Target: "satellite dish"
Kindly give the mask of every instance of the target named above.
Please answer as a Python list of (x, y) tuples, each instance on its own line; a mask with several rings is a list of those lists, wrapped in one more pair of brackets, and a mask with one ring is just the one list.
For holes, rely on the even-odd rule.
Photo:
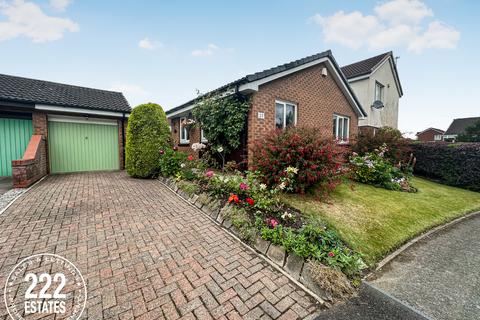
[(375, 100), (372, 105), (372, 108), (379, 109), (384, 108), (384, 106), (383, 102), (379, 100)]

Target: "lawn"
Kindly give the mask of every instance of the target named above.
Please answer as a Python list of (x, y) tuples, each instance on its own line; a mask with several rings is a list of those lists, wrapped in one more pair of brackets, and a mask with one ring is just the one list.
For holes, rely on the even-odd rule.
[(480, 209), (480, 193), (447, 186), (416, 177), (413, 181), (413, 185), (419, 189), (418, 193), (410, 193), (391, 191), (362, 184), (354, 184), (353, 191), (349, 184), (345, 183), (339, 186), (330, 197), (326, 203), (311, 195), (287, 195), (285, 201), (314, 219), (318, 218), (326, 222), (338, 231), (343, 239), (354, 249), (363, 254), (367, 264), (372, 265), (410, 239), (433, 227), (447, 222), (455, 218)]

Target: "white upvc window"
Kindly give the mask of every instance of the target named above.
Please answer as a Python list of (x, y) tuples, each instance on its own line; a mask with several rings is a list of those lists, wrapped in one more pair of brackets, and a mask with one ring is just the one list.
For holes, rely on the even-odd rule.
[(205, 137), (204, 135), (204, 131), (202, 127), (201, 132), (201, 143), (207, 143), (208, 141)]
[(345, 116), (334, 114), (333, 117), (333, 137), (341, 143), (345, 143), (348, 142), (349, 138), (349, 130), (350, 118)]
[(290, 126), (295, 126), (297, 122), (297, 105), (287, 102), (280, 101), (276, 100), (275, 103), (275, 127), (278, 129), (282, 129), (286, 128)]
[(189, 136), (189, 131), (187, 128), (187, 118), (180, 118), (180, 124), (179, 128), (180, 128), (179, 132), (180, 136), (180, 144), (188, 144), (190, 143)]
[(435, 136), (434, 134), (434, 141), (441, 141), (443, 137), (444, 136), (440, 134), (436, 134)]
[(374, 101), (379, 101), (384, 102), (384, 85), (377, 81), (375, 81), (375, 88), (374, 97)]

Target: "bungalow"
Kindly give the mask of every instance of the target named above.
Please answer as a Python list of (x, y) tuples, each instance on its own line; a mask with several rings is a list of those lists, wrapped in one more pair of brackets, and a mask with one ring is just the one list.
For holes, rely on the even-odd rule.
[(459, 134), (465, 133), (465, 129), (468, 127), (475, 125), (479, 120), (480, 122), (480, 117), (471, 117), (469, 118), (462, 118), (454, 119), (453, 121), (448, 128), (443, 137), (443, 140), (446, 141), (451, 142), (455, 142)]
[[(341, 142), (346, 142), (357, 134), (359, 120), (364, 119), (367, 115), (333, 56), (330, 50), (246, 76), (212, 91), (219, 94), (238, 94), (250, 97), (251, 104), (246, 125), (246, 132), (243, 145), (237, 156), (237, 160), (251, 159), (251, 147), (256, 139), (260, 138), (276, 128), (283, 128), (292, 125), (316, 127), (326, 137), (330, 137)], [(197, 142), (206, 142), (200, 129), (195, 129), (190, 132), (183, 126), (192, 116), (191, 112), (198, 100), (197, 98), (165, 112), (171, 124), (173, 138), (180, 150), (189, 151), (190, 144)]]
[(443, 135), (445, 131), (435, 128), (431, 127), (429, 128), (417, 133), (416, 136), (418, 141), (427, 142), (434, 142), (443, 141)]
[(124, 146), (127, 118), (131, 109), (122, 93), (88, 88), (0, 74), (0, 176), (13, 176), (13, 185), (19, 187), (27, 187), (48, 173), (59, 173), (101, 170), (115, 170), (124, 168)]

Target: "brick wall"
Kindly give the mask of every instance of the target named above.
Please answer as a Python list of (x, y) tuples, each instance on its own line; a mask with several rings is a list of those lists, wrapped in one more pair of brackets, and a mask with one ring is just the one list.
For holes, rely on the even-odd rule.
[[(251, 148), (255, 140), (261, 138), (270, 132), (275, 129), (275, 100), (281, 100), (293, 103), (297, 105), (297, 126), (317, 127), (326, 138), (333, 138), (333, 115), (337, 114), (350, 117), (350, 138), (354, 137), (357, 133), (358, 123), (358, 117), (345, 97), (341, 90), (333, 79), (330, 72), (326, 78), (321, 75), (321, 69), (327, 66), (320, 64), (301, 71), (265, 84), (259, 87), (259, 91), (252, 94), (252, 106), (249, 112), (248, 119), (248, 158), (251, 159)], [(258, 119), (258, 112), (263, 112), (265, 115), (265, 119)]]
[(419, 141), (426, 142), (430, 142), (435, 141), (434, 136), (437, 135), (442, 135), (438, 131), (430, 130), (427, 131), (422, 133), (416, 136)]
[(21, 160), (12, 160), (12, 175), (14, 187), (21, 188), (29, 187), (34, 183), (47, 174), (47, 170), (48, 166), (47, 162), (46, 141), (45, 137), (41, 135), (33, 135)]

